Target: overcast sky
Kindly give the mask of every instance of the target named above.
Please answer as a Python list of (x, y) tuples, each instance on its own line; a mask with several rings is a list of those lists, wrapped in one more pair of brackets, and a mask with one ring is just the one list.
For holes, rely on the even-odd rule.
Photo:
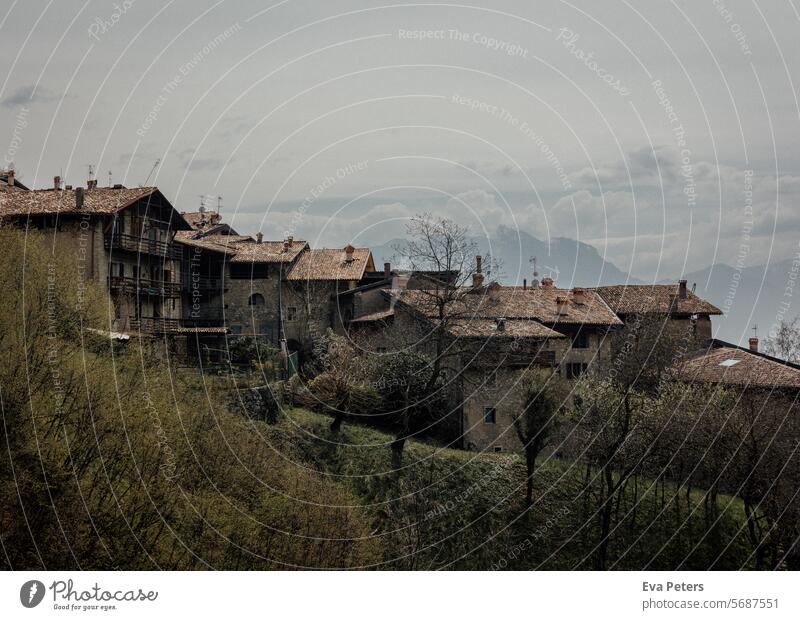
[(71, 184), (84, 184), (91, 163), (100, 182), (158, 185), (179, 210), (197, 210), (202, 193), (212, 207), (222, 195), (223, 215), (243, 232), (281, 239), (287, 231), (321, 246), (379, 243), (402, 233), (406, 218), (418, 211), (434, 211), (471, 225), (478, 234), (490, 234), (501, 223), (543, 238), (565, 236), (590, 243), (618, 267), (644, 279), (673, 277), (717, 262), (759, 264), (793, 257), (800, 238), (800, 108), (796, 94), (800, 77), (800, 16), (791, 1), (707, 0), (642, 2), (477, 1), (468, 6), (455, 3), (267, 0), (263, 2), (187, 0), (164, 2), (0, 0), (0, 103), (2, 166), (13, 160), (19, 179), (31, 186), (48, 187), (59, 172)]

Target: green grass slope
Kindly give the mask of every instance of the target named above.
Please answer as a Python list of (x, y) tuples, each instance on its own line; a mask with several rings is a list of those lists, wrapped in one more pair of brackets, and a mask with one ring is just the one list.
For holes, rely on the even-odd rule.
[[(525, 467), (518, 455), (480, 454), (447, 449), (415, 440), (407, 443), (403, 469), (392, 471), (388, 435), (365, 426), (346, 423), (338, 435), (331, 434), (328, 417), (301, 409), (286, 409), (276, 425), (253, 422), (253, 428), (271, 447), (298, 468), (312, 470), (352, 489), (364, 514), (374, 526), (372, 534), (384, 552), (375, 568), (434, 569), (591, 569), (598, 538), (596, 523), (597, 498), (590, 492), (593, 472), (589, 471), (589, 491), (586, 486), (586, 469), (582, 465), (543, 458), (535, 479), (534, 506), (526, 511), (523, 503)], [(750, 547), (743, 529), (744, 516), (740, 502), (724, 497), (720, 499), (721, 518), (709, 532), (702, 490), (679, 488), (667, 482), (638, 479), (629, 483), (616, 508), (609, 567), (617, 570), (734, 569), (751, 567)]]

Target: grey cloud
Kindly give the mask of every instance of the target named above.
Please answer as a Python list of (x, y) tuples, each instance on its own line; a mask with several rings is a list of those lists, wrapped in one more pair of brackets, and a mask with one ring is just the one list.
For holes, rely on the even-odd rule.
[(63, 95), (42, 86), (27, 85), (29, 86), (23, 86), (14, 91), (0, 101), (0, 105), (7, 108), (14, 108), (20, 106), (28, 106), (34, 104), (53, 102), (61, 99)]

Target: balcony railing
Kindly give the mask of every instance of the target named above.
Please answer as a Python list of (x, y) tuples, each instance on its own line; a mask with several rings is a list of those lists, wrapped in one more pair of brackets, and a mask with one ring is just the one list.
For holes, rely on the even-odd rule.
[(181, 323), (180, 319), (160, 317), (141, 317), (137, 319), (134, 318), (130, 319), (130, 327), (132, 331), (138, 331), (146, 333), (162, 334), (176, 331), (181, 327)]
[(193, 290), (197, 290), (205, 292), (222, 292), (222, 280), (219, 278), (205, 277), (206, 276), (197, 277), (190, 274), (184, 274), (182, 279), (183, 281), (183, 290), (187, 292), (192, 292)]
[(181, 294), (181, 287), (179, 282), (167, 282), (145, 278), (138, 279), (130, 277), (111, 276), (109, 279), (109, 289), (125, 293), (140, 295), (148, 295), (166, 297), (179, 297)]
[(176, 318), (154, 317), (140, 317), (139, 319), (131, 318), (129, 322), (131, 331), (138, 332), (156, 334), (164, 334), (177, 332), (184, 328), (225, 327), (221, 318), (206, 317), (200, 318), (188, 318), (180, 319)]
[(181, 259), (183, 250), (180, 245), (142, 237), (118, 233), (105, 236), (105, 248), (154, 255), (172, 259)]

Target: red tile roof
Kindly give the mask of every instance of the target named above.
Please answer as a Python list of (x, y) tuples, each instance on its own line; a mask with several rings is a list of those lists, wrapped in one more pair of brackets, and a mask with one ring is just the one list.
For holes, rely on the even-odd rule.
[(351, 323), (369, 323), (384, 320), (394, 316), (394, 309), (390, 308), (358, 316), (351, 320)]
[(201, 212), (181, 212), (181, 215), (194, 230), (202, 230), (210, 228), (217, 224), (220, 220), (220, 216), (217, 212), (209, 211)]
[(352, 260), (348, 261), (345, 249), (315, 249), (304, 252), (288, 274), (288, 280), (293, 281), (357, 281), (361, 279), (367, 269), (374, 270), (370, 248), (354, 248)]
[(242, 235), (213, 235), (201, 236), (197, 230), (191, 230), (189, 231), (178, 231), (175, 237), (175, 241), (182, 244), (200, 248), (216, 252), (225, 253), (232, 256), (237, 252), (240, 244), (254, 242), (251, 237)]
[[(509, 319), (532, 319), (547, 325), (602, 325), (613, 326), (623, 324), (620, 320), (596, 292), (585, 289), (583, 303), (577, 303), (570, 290), (550, 288), (495, 287), (494, 298), (488, 286), (478, 290), (465, 290), (449, 310), (450, 316), (486, 319), (504, 318)], [(420, 290), (407, 290), (395, 293), (400, 300), (414, 307), (419, 311), (430, 317), (436, 317), (436, 307), (430, 294)], [(557, 298), (562, 298), (567, 301), (561, 313), (558, 307)]]
[(250, 242), (240, 243), (236, 245), (236, 254), (230, 261), (234, 263), (292, 263), (302, 252), (308, 248), (308, 244), (304, 241), (294, 240), (291, 246), (285, 248), (283, 241), (264, 241), (257, 243), (251, 239)]
[(728, 343), (713, 340), (711, 348), (699, 352), (680, 362), (676, 370), (677, 375), (681, 380), (715, 383), (737, 387), (775, 389), (800, 389), (800, 370), (797, 366), (767, 355), (752, 352)]
[(448, 332), (454, 336), (470, 338), (521, 338), (550, 339), (565, 338), (564, 335), (549, 328), (535, 320), (525, 319), (477, 319), (457, 320), (451, 321), (448, 327)]
[[(679, 285), (675, 284), (667, 285), (624, 285), (599, 287), (586, 290), (595, 290), (616, 313), (621, 315), (632, 314), (662, 313), (675, 312), (682, 314), (698, 314), (721, 315), (721, 310), (688, 290), (684, 299), (678, 297)], [(674, 298), (677, 304), (677, 308), (671, 309), (671, 303)]]
[(30, 215), (63, 214), (71, 213), (112, 214), (142, 199), (158, 193), (157, 187), (141, 187), (139, 188), (104, 188), (84, 189), (84, 204), (79, 210), (76, 206), (76, 190), (41, 190), (6, 192), (0, 192), (0, 217), (17, 217)]

